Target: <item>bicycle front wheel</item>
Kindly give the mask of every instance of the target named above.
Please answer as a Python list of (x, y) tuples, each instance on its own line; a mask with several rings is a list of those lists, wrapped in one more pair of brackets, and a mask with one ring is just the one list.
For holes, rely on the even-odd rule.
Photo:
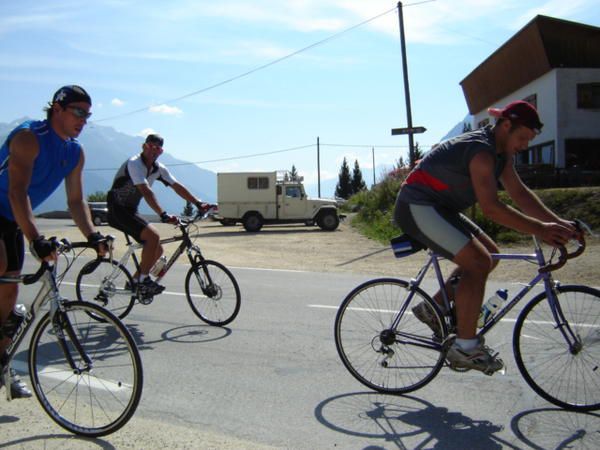
[(210, 325), (225, 326), (234, 320), (239, 311), (241, 303), (240, 289), (236, 280), (231, 272), (223, 264), (209, 260), (205, 260), (193, 265), (188, 272), (185, 281), (185, 290), (187, 299), (192, 310), (199, 318)]
[(133, 279), (131, 275), (127, 269), (117, 261), (104, 258), (105, 259), (91, 261), (83, 266), (76, 279), (76, 293), (78, 300), (100, 305), (122, 319), (129, 313), (134, 305), (136, 297), (132, 291)]
[[(559, 309), (558, 326), (545, 291), (528, 303), (519, 316), (514, 329), (513, 348), (517, 365), (523, 377), (536, 393), (548, 401), (567, 410), (588, 411), (600, 409), (600, 312), (600, 291), (587, 286), (556, 286), (556, 299)], [(571, 342), (567, 342), (562, 332), (569, 336)]]
[[(403, 280), (385, 278), (368, 281), (354, 289), (343, 301), (337, 313), (335, 321), (335, 340), (337, 351), (345, 366), (356, 379), (366, 386), (377, 391), (390, 394), (399, 394), (414, 391), (424, 386), (432, 380), (443, 366), (445, 357), (441, 344), (435, 340), (431, 329), (415, 317), (411, 309), (422, 301), (430, 305), (438, 321), (439, 327), (446, 336), (446, 325), (432, 299), (425, 292), (418, 288), (414, 288), (414, 295), (409, 301), (409, 283)], [(398, 316), (400, 321), (394, 325)]]
[(84, 302), (65, 302), (62, 308), (52, 317), (50, 312), (44, 315), (34, 331), (29, 352), (29, 370), (33, 389), (43, 408), (56, 423), (73, 433), (90, 437), (102, 436), (115, 432), (127, 423), (134, 413), (140, 400), (143, 384), (142, 364), (137, 346), (127, 328), (112, 314), (98, 306)]

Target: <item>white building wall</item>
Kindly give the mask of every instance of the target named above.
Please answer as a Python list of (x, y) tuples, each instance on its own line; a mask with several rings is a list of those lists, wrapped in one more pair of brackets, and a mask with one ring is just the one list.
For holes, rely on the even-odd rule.
[(541, 121), (544, 125), (542, 132), (531, 142), (531, 146), (546, 143), (554, 143), (555, 167), (565, 167), (565, 140), (572, 138), (600, 138), (600, 110), (583, 110), (577, 108), (577, 83), (600, 82), (600, 69), (554, 69), (537, 79), (474, 115), (472, 125), (474, 130), (482, 120), (490, 117), (487, 112), (487, 108), (492, 107), (500, 108), (513, 101), (524, 99), (535, 94), (537, 98), (537, 106)]
[(564, 167), (564, 156), (565, 140), (570, 139), (580, 138), (583, 139), (600, 139), (600, 110), (596, 109), (579, 109), (577, 106), (577, 84), (588, 83), (600, 83), (600, 69), (588, 68), (589, 69), (570, 68), (566, 69), (557, 69), (557, 126), (558, 130), (557, 137), (557, 146), (563, 150), (561, 154), (563, 159), (558, 162), (559, 167)]

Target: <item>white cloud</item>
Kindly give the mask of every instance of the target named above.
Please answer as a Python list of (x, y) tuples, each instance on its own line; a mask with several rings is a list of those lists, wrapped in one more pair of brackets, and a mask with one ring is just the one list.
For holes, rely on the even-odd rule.
[(119, 98), (115, 98), (111, 100), (111, 104), (114, 106), (119, 107), (121, 107), (125, 105), (125, 102), (119, 99)]
[(165, 115), (173, 115), (178, 116), (183, 114), (183, 111), (179, 108), (174, 106), (170, 106), (165, 104), (160, 104), (162, 105), (155, 105), (150, 107), (149, 110), (150, 112)]
[(154, 129), (150, 128), (146, 128), (137, 133), (137, 136), (140, 136), (144, 138), (151, 134), (157, 134), (157, 133)]

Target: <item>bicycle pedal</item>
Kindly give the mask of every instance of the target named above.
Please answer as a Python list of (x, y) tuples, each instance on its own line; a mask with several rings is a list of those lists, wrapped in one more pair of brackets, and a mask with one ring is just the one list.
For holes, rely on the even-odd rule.
[(152, 303), (154, 298), (153, 296), (146, 297), (138, 296), (138, 300), (140, 304), (144, 305), (148, 305)]

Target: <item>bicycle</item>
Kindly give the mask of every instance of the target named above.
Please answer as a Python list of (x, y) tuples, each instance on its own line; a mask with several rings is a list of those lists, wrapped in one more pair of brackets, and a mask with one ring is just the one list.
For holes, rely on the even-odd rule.
[[(370, 389), (389, 394), (404, 394), (421, 388), (434, 379), (446, 362), (445, 356), (456, 328), (456, 319), (453, 300), (444, 289), (444, 279), (440, 265), (441, 256), (428, 249), (428, 259), (415, 278), (409, 281), (393, 278), (381, 278), (368, 281), (353, 289), (342, 302), (335, 319), (335, 342), (338, 353), (344, 365), (355, 378)], [(542, 281), (544, 290), (527, 303), (518, 316), (513, 330), (513, 351), (518, 369), (529, 386), (544, 399), (564, 409), (579, 411), (592, 411), (600, 408), (600, 393), (598, 376), (600, 364), (600, 290), (582, 285), (562, 285), (552, 277), (552, 271), (562, 267), (569, 259), (580, 255), (585, 250), (585, 240), (582, 232), (576, 250), (570, 253), (562, 247), (555, 263), (556, 249), (547, 262), (538, 240), (534, 237), (534, 254), (497, 253), (491, 256), (496, 260), (514, 260), (527, 261), (537, 265), (538, 273), (520, 291), (504, 304), (478, 332), (477, 337), (483, 337), (536, 285)], [(447, 314), (443, 314), (434, 300), (420, 286), (426, 274), (432, 266), (441, 292)], [(436, 336), (429, 327), (415, 317), (410, 309), (422, 301), (433, 311), (442, 336)], [(399, 257), (415, 253), (423, 248), (410, 242), (405, 236), (392, 240)], [(457, 371), (468, 369), (453, 367), (448, 363), (449, 367)]]
[[(241, 303), (240, 289), (232, 273), (222, 263), (205, 259), (199, 247), (192, 242), (193, 237), (188, 229), (199, 219), (204, 219), (210, 214), (210, 210), (202, 216), (197, 216), (190, 220), (180, 218), (176, 226), (180, 229), (181, 235), (159, 240), (161, 244), (166, 244), (181, 241), (181, 243), (161, 270), (156, 280), (158, 283), (163, 278), (181, 254), (185, 251), (191, 265), (185, 279), (185, 291), (187, 300), (194, 314), (207, 324), (218, 326), (225, 326), (234, 320), (239, 311)], [(99, 258), (84, 265), (77, 277), (76, 284), (76, 295), (80, 301), (93, 301), (107, 308), (121, 319), (127, 316), (136, 302), (146, 305), (151, 303), (153, 299), (140, 297), (135, 290), (133, 277), (126, 267), (128, 260), (132, 257), (136, 270), (139, 270), (139, 261), (134, 251), (142, 248), (143, 244), (133, 243), (126, 233), (127, 250), (119, 261), (106, 258)], [(193, 283), (197, 282), (199, 289)]]
[[(41, 280), (42, 284), (26, 315), (18, 326), (7, 349), (2, 366), (2, 375), (8, 401), (11, 401), (10, 374), (10, 363), (41, 310), (49, 306), (49, 311), (42, 316), (33, 333), (28, 350), (28, 365), (32, 388), (45, 412), (59, 425), (70, 432), (87, 437), (99, 437), (115, 432), (125, 425), (133, 415), (140, 401), (143, 385), (142, 363), (136, 343), (127, 329), (118, 318), (98, 305), (77, 301), (68, 301), (60, 295), (56, 277), (56, 265), (43, 261), (36, 273), (16, 276), (0, 276), (0, 283), (21, 283), (29, 285)], [(58, 252), (91, 246), (87, 242), (71, 243), (65, 240), (59, 242), (53, 239)]]

